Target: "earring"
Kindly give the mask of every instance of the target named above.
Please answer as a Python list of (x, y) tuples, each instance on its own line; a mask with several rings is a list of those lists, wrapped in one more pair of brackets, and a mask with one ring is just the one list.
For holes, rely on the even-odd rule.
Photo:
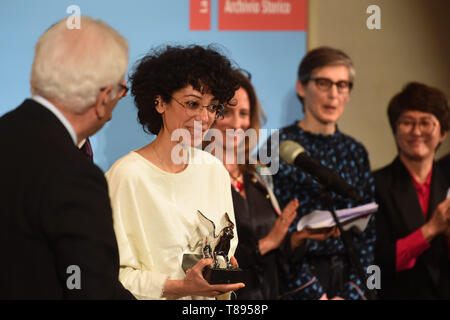
[(158, 109), (158, 107), (162, 108), (162, 103), (161, 106), (159, 102), (161, 101), (155, 100), (154, 103), (154, 110), (155, 114), (160, 116), (165, 113), (163, 112), (165, 111), (160, 112)]

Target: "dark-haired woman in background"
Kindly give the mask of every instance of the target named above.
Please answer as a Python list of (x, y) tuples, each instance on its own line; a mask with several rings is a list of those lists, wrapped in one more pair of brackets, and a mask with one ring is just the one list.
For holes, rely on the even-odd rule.
[[(236, 106), (225, 108), (223, 117), (216, 120), (212, 128), (218, 130), (222, 139), (214, 140), (222, 150), (222, 159), (231, 179), (233, 201), (239, 237), (239, 243), (235, 254), (241, 268), (246, 272), (246, 287), (236, 292), (238, 299), (250, 299), (265, 300), (279, 298), (279, 268), (284, 260), (279, 248), (283, 241), (290, 225), (295, 217), (298, 206), (298, 201), (294, 199), (281, 211), (272, 190), (272, 181), (270, 175), (262, 175), (260, 171), (264, 168), (259, 164), (251, 164), (249, 159), (251, 150), (256, 146), (257, 141), (244, 141), (243, 134), (249, 130), (254, 130), (256, 134), (252, 137), (257, 138), (263, 113), (250, 79), (240, 71), (236, 71), (240, 87), (236, 92), (234, 97)], [(231, 152), (233, 157), (227, 157), (227, 152)], [(241, 164), (237, 159), (244, 159)], [(243, 130), (240, 135), (237, 130)], [(227, 159), (234, 159), (228, 163)], [(232, 135), (231, 139), (225, 138)]]
[[(212, 263), (212, 259), (202, 259), (185, 273), (182, 268), (183, 254), (201, 254), (205, 239), (197, 210), (214, 222), (217, 233), (227, 225), (224, 216), (226, 212), (235, 225), (229, 177), (221, 162), (212, 155), (192, 147), (201, 142), (202, 137), (223, 109), (223, 104), (230, 103), (238, 84), (229, 61), (212, 47), (204, 48), (199, 46), (169, 47), (149, 52), (137, 65), (131, 77), (131, 91), (138, 109), (138, 118), (146, 131), (156, 135), (156, 139), (139, 150), (133, 151), (117, 161), (106, 174), (109, 186), (114, 218), (114, 225), (119, 247), (120, 261), (120, 280), (138, 299), (163, 299), (170, 298), (201, 299), (241, 288), (244, 284), (211, 285), (203, 278), (202, 271), (205, 266)], [(230, 257), (234, 254), (238, 241), (236, 232), (230, 244)]]
[(385, 299), (450, 299), (450, 252), (449, 248), (450, 230), (450, 200), (447, 195), (450, 186), (448, 178), (434, 161), (435, 152), (445, 138), (450, 127), (450, 112), (447, 99), (443, 93), (437, 89), (418, 83), (409, 83), (402, 91), (391, 99), (388, 109), (388, 114), (398, 150), (398, 155), (392, 163), (374, 173), (376, 189), (376, 198), (379, 205), (376, 222), (377, 228), (376, 261), (381, 271), (381, 283), (380, 298)]

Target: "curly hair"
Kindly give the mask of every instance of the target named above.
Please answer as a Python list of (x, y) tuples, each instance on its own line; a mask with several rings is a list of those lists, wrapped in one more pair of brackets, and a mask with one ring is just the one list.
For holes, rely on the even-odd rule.
[(158, 95), (165, 102), (170, 102), (173, 93), (190, 85), (195, 89), (203, 93), (210, 93), (222, 104), (229, 104), (239, 86), (230, 60), (220, 53), (218, 49), (211, 45), (204, 47), (198, 45), (182, 46), (171, 46), (155, 47), (136, 64), (133, 74), (129, 77), (131, 84), (131, 94), (134, 98), (135, 104), (138, 109), (138, 119), (146, 133), (158, 134), (162, 126), (162, 116), (155, 110)]
[(395, 95), (391, 100), (388, 106), (388, 115), (391, 128), (395, 135), (397, 121), (402, 114), (407, 111), (419, 111), (432, 114), (439, 120), (442, 135), (450, 129), (450, 111), (448, 101), (446, 96), (443, 92), (436, 88), (430, 87), (424, 84), (416, 82), (410, 82), (404, 87), (402, 91)]

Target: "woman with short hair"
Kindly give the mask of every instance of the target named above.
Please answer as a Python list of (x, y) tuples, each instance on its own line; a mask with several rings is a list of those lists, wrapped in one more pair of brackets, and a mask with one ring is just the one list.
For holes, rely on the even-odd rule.
[(435, 152), (445, 138), (450, 127), (450, 110), (445, 95), (439, 90), (417, 82), (413, 82), (406, 85), (402, 91), (393, 97), (388, 106), (388, 117), (399, 153), (392, 163), (374, 173), (376, 188), (376, 197), (379, 207), (377, 214), (377, 224), (376, 263), (381, 269), (381, 283), (380, 298), (385, 299), (450, 299), (450, 252), (449, 248), (450, 230), (450, 199), (447, 199), (450, 182), (442, 169), (434, 160)]
[[(372, 202), (374, 188), (367, 151), (363, 145), (354, 138), (340, 131), (337, 122), (343, 114), (349, 100), (354, 80), (355, 73), (352, 61), (348, 55), (339, 49), (328, 47), (319, 47), (308, 52), (299, 65), (296, 87), (298, 96), (303, 104), (304, 117), (281, 129), (279, 133), (280, 141), (291, 140), (300, 144), (312, 158), (339, 174), (346, 182), (355, 187), (364, 203)], [(315, 210), (329, 210), (322, 196), (324, 191), (321, 186), (312, 176), (301, 169), (290, 165), (284, 161), (280, 161), (279, 171), (274, 177), (275, 192), (282, 206), (287, 204), (294, 197), (299, 200), (298, 214), (290, 228), (290, 245), (287, 252), (291, 251), (291, 261), (289, 270), (283, 274), (287, 277), (284, 297), (288, 299), (317, 299), (321, 298), (366, 299), (368, 292), (364, 279), (360, 279), (357, 265), (352, 263), (339, 237), (340, 233), (336, 227), (328, 228), (322, 232), (304, 230), (296, 231), (298, 220)], [(347, 233), (356, 250), (357, 259), (365, 270), (374, 260), (373, 250), (375, 239), (375, 230), (373, 215), (363, 233), (348, 231)], [(331, 196), (335, 210), (357, 206), (361, 204), (332, 192)]]

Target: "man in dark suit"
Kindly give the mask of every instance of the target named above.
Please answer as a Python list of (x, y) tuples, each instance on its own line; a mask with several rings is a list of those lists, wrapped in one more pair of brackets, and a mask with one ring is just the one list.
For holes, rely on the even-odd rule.
[(0, 184), (0, 299), (131, 299), (135, 298), (118, 282), (119, 259), (106, 181), (102, 171), (77, 149), (77, 144), (96, 132), (110, 119), (112, 111), (119, 99), (127, 94), (124, 79), (128, 62), (128, 42), (110, 27), (101, 21), (81, 16), (81, 29), (68, 29), (64, 19), (49, 28), (41, 37), (36, 46), (31, 78), (31, 89), (33, 97), (24, 101), (19, 107), (0, 118), (0, 148), (3, 152), (0, 158), (1, 175)]
[(381, 268), (381, 288), (379, 296), (383, 299), (450, 299), (450, 199), (447, 198), (450, 182), (443, 169), (434, 161), (435, 151), (445, 138), (450, 127), (450, 111), (445, 95), (437, 89), (418, 83), (410, 83), (391, 100), (388, 109), (389, 118), (398, 149), (398, 157), (389, 165), (375, 172), (376, 199), (379, 205), (377, 220), (376, 264)]

